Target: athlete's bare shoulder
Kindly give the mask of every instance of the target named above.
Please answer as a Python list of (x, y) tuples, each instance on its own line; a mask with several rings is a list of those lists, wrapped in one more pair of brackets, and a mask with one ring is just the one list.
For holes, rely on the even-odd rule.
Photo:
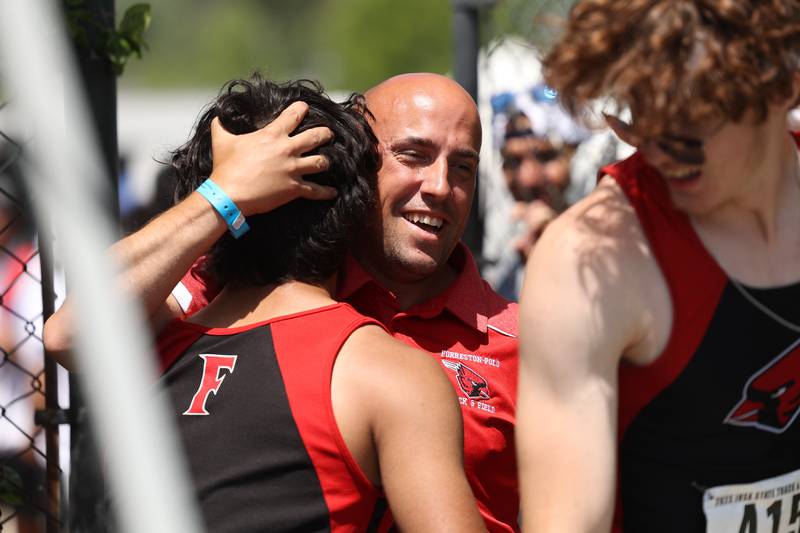
[(635, 212), (624, 192), (612, 178), (606, 176), (591, 194), (571, 207), (549, 226), (536, 246), (528, 263), (523, 301), (546, 300), (563, 302), (573, 314), (577, 309), (586, 309), (585, 326), (593, 325), (598, 337), (594, 342), (609, 343), (608, 349), (621, 349), (620, 354), (641, 362), (658, 355), (666, 340), (671, 324), (671, 312), (668, 289)]
[[(344, 418), (364, 420), (368, 423), (370, 440), (376, 453), (381, 482), (399, 529), (406, 531), (477, 532), (486, 530), (463, 470), (463, 432), (460, 408), (453, 387), (438, 362), (438, 358), (396, 340), (379, 327), (370, 325), (359, 328), (350, 337), (340, 353), (339, 374), (343, 379), (334, 382), (334, 408), (339, 426), (349, 423)], [(350, 398), (346, 403), (336, 398), (337, 390)], [(342, 388), (346, 382), (350, 390)]]
[(642, 267), (652, 260), (649, 246), (637, 219), (635, 211), (620, 188), (613, 180), (604, 179), (592, 193), (574, 205), (549, 225), (534, 250), (532, 259), (528, 264), (528, 269), (535, 271), (568, 268), (577, 272), (584, 284), (612, 282), (623, 276), (630, 282), (642, 272)]
[(601, 253), (622, 259), (635, 259), (642, 247), (647, 247), (646, 240), (637, 219), (635, 211), (623, 191), (613, 179), (605, 177), (593, 192), (566, 211), (548, 228), (549, 232), (559, 232), (558, 238), (568, 237), (573, 244), (583, 244), (576, 250), (585, 255), (590, 251), (595, 256)]
[(415, 394), (419, 392), (439, 396), (443, 393), (448, 397), (452, 392), (452, 387), (436, 361), (427, 353), (407, 345), (394, 338), (377, 325), (366, 325), (354, 331), (342, 349), (342, 354), (349, 358), (348, 367), (357, 367), (362, 380), (374, 386), (392, 388), (414, 387)]

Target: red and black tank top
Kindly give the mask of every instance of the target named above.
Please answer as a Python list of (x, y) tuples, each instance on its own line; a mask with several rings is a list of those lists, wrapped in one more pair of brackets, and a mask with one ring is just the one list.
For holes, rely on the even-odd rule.
[[(654, 363), (642, 367), (623, 363), (619, 371), (619, 479), (615, 531), (636, 532), (706, 532), (703, 498), (712, 498), (711, 487), (753, 483), (800, 470), (800, 333), (780, 323), (752, 303), (752, 297), (789, 322), (800, 325), (800, 283), (767, 289), (744, 287), (729, 278), (701, 243), (687, 216), (673, 206), (666, 183), (638, 154), (601, 170), (615, 179), (633, 206), (668, 286), (673, 306), (673, 326), (666, 348)], [(743, 504), (742, 531), (755, 531), (757, 517), (763, 525), (792, 524), (800, 528), (800, 483), (797, 492), (786, 491), (785, 503), (777, 493), (762, 516), (747, 517), (748, 507)]]
[(185, 322), (173, 322), (158, 339), (163, 374), (160, 383), (169, 392), (207, 530), (214, 533), (271, 532), (352, 532), (377, 531), (388, 511), (382, 492), (367, 479), (347, 449), (334, 418), (331, 397), (331, 371), (342, 344), (357, 327), (378, 323), (357, 313), (348, 304), (336, 304), (234, 329), (211, 329)]

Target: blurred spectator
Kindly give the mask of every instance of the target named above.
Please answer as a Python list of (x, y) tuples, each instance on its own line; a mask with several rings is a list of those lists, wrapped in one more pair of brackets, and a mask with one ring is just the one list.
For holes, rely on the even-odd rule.
[[(608, 163), (627, 157), (633, 149), (622, 142), (608, 129), (590, 130), (581, 126), (560, 106), (557, 93), (543, 83), (537, 49), (524, 39), (508, 36), (491, 43), (485, 48), (479, 61), (479, 98), (482, 122), (485, 126), (481, 165), (480, 195), (484, 225), (482, 274), (502, 296), (516, 300), (521, 281), (521, 274), (525, 255), (541, 232), (539, 226), (553, 211), (557, 213), (585, 196), (595, 188), (598, 169)], [(542, 202), (531, 203), (524, 195), (542, 195)], [(509, 176), (509, 171), (519, 164), (517, 176)], [(531, 189), (530, 181), (540, 183)]]
[(520, 290), (524, 264), (530, 250), (548, 223), (568, 206), (567, 192), (571, 186), (571, 163), (579, 144), (591, 134), (571, 120), (557, 103), (556, 95), (542, 84), (537, 84), (533, 89), (516, 94), (502, 93), (492, 98), (493, 118), (493, 138), (500, 152), (503, 181), (513, 201), (505, 219), (506, 231), (501, 233), (496, 255), (487, 254), (484, 275), (499, 293), (509, 299), (516, 300)]
[(575, 147), (546, 136), (539, 136), (534, 133), (530, 119), (523, 112), (516, 112), (508, 121), (501, 150), (503, 174), (506, 186), (516, 202), (526, 204), (540, 200), (556, 211), (562, 211), (565, 204), (564, 193), (570, 181), (569, 168), (570, 160)]
[(3, 511), (3, 520), (14, 512), (16, 517), (4, 525), (14, 526), (19, 533), (43, 532), (44, 472), (42, 457), (35, 450), (35, 446), (42, 446), (41, 431), (34, 423), (34, 410), (44, 407), (43, 348), (36, 338), (41, 339), (41, 299), (38, 260), (31, 224), (20, 205), (9, 192), (11, 188), (7, 179), (0, 182), (0, 484), (11, 493), (12, 501), (18, 498), (21, 502), (12, 509), (7, 507)]
[[(0, 493), (21, 497), (21, 503), (3, 507), (0, 519), (0, 530), (21, 533), (44, 531), (47, 508), (45, 490), (45, 429), (34, 423), (35, 410), (44, 408), (44, 369), (42, 279), (38, 244), (30, 206), (23, 201), (23, 195), (19, 187), (24, 177), (18, 164), (6, 164), (16, 156), (0, 150)], [(59, 457), (62, 480), (68, 477), (70, 432), (68, 424), (59, 427)], [(58, 367), (59, 404), (66, 407), (69, 402), (69, 386), (66, 370)], [(56, 266), (53, 283), (57, 296), (64, 297), (64, 272)]]
[(557, 94), (542, 84), (537, 84), (532, 89), (518, 94), (501, 93), (491, 99), (493, 113), (492, 122), (494, 144), (498, 150), (505, 189), (511, 200), (506, 205), (490, 206), (506, 211), (499, 223), (494, 217), (496, 227), (487, 229), (483, 274), (496, 291), (508, 299), (517, 300), (521, 285), (524, 266), (528, 254), (548, 223), (568, 207), (588, 194), (594, 188), (598, 171), (603, 165), (627, 157), (633, 149), (622, 142), (608, 129), (590, 131), (571, 119), (558, 103)]

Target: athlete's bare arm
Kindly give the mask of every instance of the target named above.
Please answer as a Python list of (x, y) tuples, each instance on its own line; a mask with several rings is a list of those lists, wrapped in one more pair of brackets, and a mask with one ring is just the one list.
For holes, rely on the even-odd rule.
[[(237, 205), (245, 216), (266, 212), (295, 198), (328, 199), (335, 195), (335, 190), (302, 179), (302, 175), (322, 171), (328, 166), (323, 156), (302, 156), (307, 152), (329, 140), (331, 133), (328, 128), (313, 128), (294, 136), (289, 136), (305, 116), (308, 106), (300, 101), (290, 106), (265, 128), (249, 134), (233, 135), (224, 130), (216, 118), (212, 124), (212, 149), (214, 164), (212, 178)], [(225, 222), (202, 196), (195, 192), (137, 232), (123, 239), (112, 247), (114, 256), (121, 266), (121, 282), (124, 290), (139, 298), (156, 331), (171, 318), (182, 316), (182, 312), (170, 292), (196, 259), (207, 251), (226, 230)], [(71, 305), (69, 297), (64, 305), (46, 322), (44, 333), (45, 345), (49, 353), (63, 364), (70, 365), (68, 353), (73, 343)]]
[(659, 273), (650, 258), (634, 213), (616, 185), (606, 182), (585, 200), (577, 204), (549, 226), (534, 250), (528, 264), (521, 302), (521, 359), (516, 433), (522, 497), (522, 517), (525, 531), (562, 533), (575, 532), (608, 532), (612, 520), (615, 497), (617, 416), (617, 367), (623, 357), (640, 362), (659, 352), (664, 326), (652, 327), (664, 314), (656, 315), (643, 302), (655, 293), (662, 303), (654, 306), (663, 311), (666, 288), (658, 292)]
[(355, 331), (341, 352), (334, 369), (332, 388), (334, 412), (346, 443), (367, 476), (384, 488), (394, 518), (400, 530), (406, 532), (486, 532), (486, 527), (480, 515), (463, 469), (463, 434), (460, 410), (453, 388), (442, 370), (430, 355), (402, 344), (375, 326), (367, 326)]

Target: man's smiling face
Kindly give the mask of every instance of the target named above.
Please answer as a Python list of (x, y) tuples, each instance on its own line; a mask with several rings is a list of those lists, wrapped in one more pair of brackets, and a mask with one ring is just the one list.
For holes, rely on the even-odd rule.
[(481, 130), (478, 112), (472, 99), (458, 84), (446, 78), (430, 74), (412, 74), (392, 78), (367, 93), (368, 106), (375, 117), (373, 127), (380, 144), (382, 166), (378, 174), (378, 200), (374, 217), (366, 231), (365, 239), (355, 253), (361, 263), (371, 272), (405, 283), (423, 279), (442, 271), (466, 226), (475, 190)]

